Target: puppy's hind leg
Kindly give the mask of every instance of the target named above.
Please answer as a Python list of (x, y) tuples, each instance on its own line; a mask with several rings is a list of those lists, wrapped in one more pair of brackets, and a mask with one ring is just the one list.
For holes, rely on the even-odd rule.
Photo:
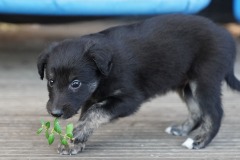
[(194, 93), (196, 88), (195, 87), (193, 83), (191, 88), (189, 83), (187, 84), (186, 84), (184, 88), (179, 89), (179, 91), (178, 92), (182, 100), (186, 103), (188, 108), (189, 114), (188, 118), (181, 124), (179, 125), (175, 125), (168, 127), (165, 131), (169, 134), (175, 135), (178, 136), (185, 136), (187, 135), (193, 130), (197, 127), (200, 121), (202, 114), (197, 101), (194, 97), (193, 95), (193, 91)]
[(223, 111), (221, 105), (221, 100), (220, 96), (221, 88), (221, 82), (214, 82), (208, 81), (208, 83), (199, 81), (202, 83), (197, 83), (196, 92), (194, 96), (198, 102), (199, 105), (202, 113), (201, 122), (196, 134), (193, 138), (188, 138), (183, 144), (183, 146), (187, 147), (189, 149), (198, 149), (203, 148), (212, 141), (212, 140), (216, 135), (217, 134), (221, 124), (221, 120), (223, 115)]

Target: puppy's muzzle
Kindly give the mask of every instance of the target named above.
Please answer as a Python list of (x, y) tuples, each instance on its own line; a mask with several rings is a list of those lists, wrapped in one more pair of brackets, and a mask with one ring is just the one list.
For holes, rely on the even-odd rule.
[(54, 109), (51, 111), (51, 115), (55, 117), (61, 117), (63, 114), (64, 113), (60, 110)]

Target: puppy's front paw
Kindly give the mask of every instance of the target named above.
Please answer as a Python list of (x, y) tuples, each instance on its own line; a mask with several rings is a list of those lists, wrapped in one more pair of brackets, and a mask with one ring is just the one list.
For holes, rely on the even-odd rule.
[(80, 143), (76, 144), (72, 143), (67, 144), (69, 145), (65, 145), (59, 144), (58, 149), (59, 150), (57, 150), (59, 154), (64, 155), (75, 155), (83, 151), (85, 147), (85, 143)]
[(87, 129), (84, 130), (84, 125), (85, 127), (84, 123), (79, 123), (76, 128), (74, 128), (73, 132), (74, 138), (74, 142), (69, 142), (68, 145), (64, 145), (60, 144), (58, 147), (58, 153), (62, 155), (75, 155), (79, 153), (80, 152), (82, 152), (85, 147), (85, 142), (86, 142), (89, 135), (89, 133), (85, 131), (87, 131)]

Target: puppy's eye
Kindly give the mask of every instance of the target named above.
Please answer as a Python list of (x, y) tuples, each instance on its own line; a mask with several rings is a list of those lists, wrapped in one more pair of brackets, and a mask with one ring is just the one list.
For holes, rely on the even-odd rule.
[(74, 88), (75, 89), (80, 87), (81, 86), (81, 82), (78, 80), (74, 80), (73, 82), (72, 80), (71, 87), (72, 88)]
[(55, 82), (51, 79), (50, 78), (49, 82), (48, 82), (50, 87), (52, 87), (54, 83)]

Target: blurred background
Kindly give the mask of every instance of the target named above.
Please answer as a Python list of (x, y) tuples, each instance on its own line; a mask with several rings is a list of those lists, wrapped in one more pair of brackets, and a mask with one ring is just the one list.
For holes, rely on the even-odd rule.
[[(144, 19), (161, 14), (176, 13), (201, 15), (209, 18), (216, 22), (225, 26), (236, 36), (240, 35), (240, 31), (238, 23), (240, 22), (240, 0), (147, 0), (149, 1), (141, 0), (90, 0), (86, 1), (80, 0), (44, 0), (40, 1), (26, 0), (0, 0), (0, 38), (1, 42), (0, 47), (3, 48), (11, 47), (11, 43), (21, 43), (20, 48), (27, 47), (39, 47), (53, 40), (60, 40), (69, 37), (75, 37), (90, 33), (99, 31), (112, 26), (128, 23), (130, 23)], [(29, 39), (31, 39), (31, 43), (29, 43)]]
[[(229, 30), (236, 40), (238, 51), (237, 61), (235, 71), (238, 78), (240, 78), (240, 60), (239, 56), (240, 36), (240, 0), (38, 0), (0, 0), (0, 130), (1, 132), (0, 141), (3, 145), (0, 146), (0, 159), (65, 159), (66, 157), (59, 156), (56, 152), (57, 145), (48, 146), (46, 141), (43, 136), (38, 137), (35, 132), (40, 126), (39, 120), (42, 118), (46, 120), (52, 120), (45, 109), (45, 105), (48, 99), (48, 95), (46, 85), (46, 81), (41, 81), (37, 72), (36, 64), (37, 56), (49, 43), (100, 31), (109, 27), (136, 22), (156, 15), (176, 13), (201, 15), (209, 18)], [(153, 101), (146, 103), (136, 115), (126, 118), (115, 123), (99, 129), (90, 140), (84, 152), (79, 155), (82, 159), (150, 159), (154, 158), (163, 159), (220, 159), (224, 160), (231, 159), (240, 159), (240, 131), (239, 116), (240, 108), (239, 93), (229, 91), (224, 83), (224, 94), (223, 103), (225, 107), (225, 117), (221, 130), (218, 135), (208, 148), (202, 151), (191, 152), (181, 147), (181, 143), (185, 141), (185, 137), (173, 137), (165, 134), (164, 129), (171, 124), (175, 122), (183, 121), (187, 114), (186, 107), (175, 93), (171, 93), (161, 98), (158, 98)], [(67, 121), (75, 122), (78, 118), (77, 116)], [(67, 122), (60, 122), (64, 124)]]

